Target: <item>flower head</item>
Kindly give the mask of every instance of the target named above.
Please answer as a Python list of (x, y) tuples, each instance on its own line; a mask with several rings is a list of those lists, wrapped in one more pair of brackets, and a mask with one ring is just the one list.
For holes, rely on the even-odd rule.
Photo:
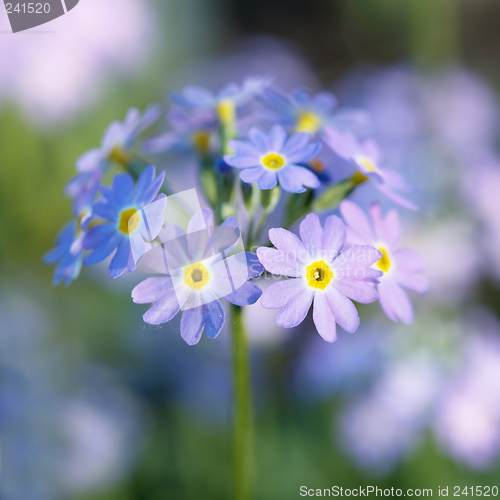
[(314, 136), (322, 131), (325, 125), (333, 125), (339, 128), (365, 128), (368, 121), (366, 113), (353, 109), (349, 109), (336, 111), (337, 99), (330, 91), (321, 91), (316, 94), (311, 93), (307, 88), (296, 89), (291, 95), (287, 96), (271, 88), (265, 90), (258, 100), (264, 104), (269, 112), (269, 118), (293, 129), (297, 132), (307, 132)]
[(323, 138), (327, 145), (340, 157), (350, 162), (356, 167), (357, 171), (353, 178), (356, 182), (361, 183), (365, 181), (369, 181), (383, 194), (388, 198), (402, 207), (414, 210), (419, 209), (416, 205), (399, 194), (400, 192), (407, 193), (415, 190), (414, 186), (406, 182), (398, 172), (386, 168), (382, 168), (380, 164), (381, 160), (380, 152), (376, 144), (373, 140), (367, 140), (363, 142), (358, 141), (353, 135), (348, 132), (341, 132), (331, 127), (325, 127), (324, 131)]
[(319, 187), (320, 181), (314, 173), (299, 164), (311, 159), (317, 154), (321, 147), (319, 143), (309, 143), (310, 135), (305, 132), (294, 133), (289, 139), (283, 126), (275, 125), (267, 135), (260, 129), (254, 126), (249, 132), (249, 141), (234, 140), (229, 142), (231, 149), (235, 151), (236, 155), (224, 155), (224, 161), (231, 166), (241, 169), (240, 177), (244, 182), (251, 183), (256, 182), (261, 189), (271, 189), (279, 182), (282, 188), (288, 192), (297, 193), (304, 192), (306, 187), (315, 188)]
[(323, 126), (331, 116), (337, 104), (337, 99), (333, 94), (327, 91), (322, 91), (314, 95), (307, 89), (299, 89), (295, 91), (288, 97), (273, 89), (267, 89), (259, 99), (272, 113), (273, 118), (278, 118), (279, 121), (285, 125), (293, 127), (298, 132), (307, 132), (314, 136)]
[(398, 248), (401, 235), (401, 225), (397, 212), (393, 209), (383, 218), (379, 203), (375, 203), (370, 206), (370, 213), (371, 223), (361, 208), (354, 203), (346, 200), (341, 203), (340, 209), (347, 226), (347, 243), (351, 245), (362, 244), (375, 246), (381, 253), (381, 257), (374, 267), (384, 272), (377, 286), (381, 307), (389, 318), (394, 321), (400, 320), (406, 323), (413, 323), (413, 308), (405, 289), (411, 290), (419, 293), (425, 293), (429, 286), (427, 279), (420, 274), (424, 267), (423, 259), (414, 250)]
[(217, 127), (217, 118), (213, 110), (207, 109), (198, 109), (192, 110), (190, 114), (182, 108), (178, 107), (173, 107), (168, 114), (168, 120), (174, 131), (170, 131), (147, 140), (143, 145), (143, 149), (146, 153), (155, 154), (160, 154), (172, 151), (178, 153), (183, 153), (195, 150), (202, 156), (209, 154), (212, 136)]
[(287, 328), (295, 327), (304, 320), (314, 299), (313, 320), (319, 334), (328, 342), (333, 342), (336, 338), (336, 323), (348, 332), (354, 332), (359, 324), (359, 318), (356, 308), (350, 299), (363, 303), (373, 302), (378, 296), (373, 284), (382, 274), (380, 270), (371, 269), (371, 265), (382, 257), (381, 252), (370, 246), (353, 246), (341, 253), (346, 240), (346, 230), (343, 222), (336, 216), (328, 217), (323, 228), (317, 215), (311, 213), (300, 223), (300, 239), (292, 233), (282, 228), (274, 228), (269, 231), (269, 237), (275, 248), (260, 247), (257, 252), (260, 261), (268, 272), (293, 278), (272, 284), (264, 293), (261, 303), (266, 309), (282, 308), (275, 321), (278, 325)]
[(173, 92), (172, 97), (174, 102), (186, 108), (191, 109), (201, 108), (215, 110), (221, 122), (226, 123), (234, 121), (236, 116), (236, 109), (246, 104), (259, 95), (271, 84), (272, 80), (268, 75), (256, 77), (249, 77), (245, 79), (242, 85), (234, 83), (229, 83), (224, 86), (216, 93), (210, 91), (201, 87), (195, 86), (188, 86), (183, 89), (182, 93)]
[(161, 324), (169, 321), (182, 309), (180, 332), (183, 339), (190, 345), (198, 344), (204, 329), (208, 338), (215, 339), (222, 329), (225, 318), (224, 310), (219, 300), (221, 296), (231, 303), (241, 306), (255, 303), (261, 295), (261, 290), (248, 280), (261, 274), (264, 270), (255, 255), (249, 252), (243, 252), (225, 257), (231, 250), (239, 237), (238, 223), (235, 217), (229, 217), (219, 228), (213, 229), (213, 214), (209, 209), (203, 209), (194, 215), (188, 225), (187, 234), (176, 226), (166, 228), (166, 232), (172, 231), (175, 237), (166, 240), (161, 247), (157, 247), (151, 252), (160, 251), (161, 261), (164, 265), (163, 272), (168, 276), (157, 278), (148, 278), (133, 289), (132, 294), (133, 302), (141, 304), (147, 303), (153, 304), (143, 317), (144, 321), (151, 324)]
[(150, 241), (157, 236), (163, 224), (163, 215), (167, 201), (165, 195), (156, 196), (163, 182), (164, 176), (163, 171), (155, 179), (155, 167), (151, 166), (145, 169), (139, 177), (134, 191), (134, 183), (132, 177), (128, 174), (119, 174), (114, 177), (111, 188), (101, 187), (103, 198), (93, 205), (93, 213), (108, 222), (103, 223), (90, 229), (84, 240), (84, 247), (93, 251), (84, 260), (84, 265), (90, 265), (102, 261), (117, 249), (109, 267), (110, 276), (115, 279), (128, 269), (134, 271), (138, 258), (144, 254), (146, 250), (144, 239)]
[(78, 172), (68, 183), (65, 190), (69, 197), (74, 198), (84, 193), (96, 192), (103, 175), (107, 170), (113, 161), (124, 166), (130, 161), (132, 149), (141, 133), (155, 122), (160, 115), (160, 106), (154, 105), (147, 108), (142, 115), (137, 108), (132, 108), (127, 112), (124, 122), (114, 121), (109, 125), (103, 135), (100, 147), (91, 149), (79, 157), (76, 161), (75, 166)]

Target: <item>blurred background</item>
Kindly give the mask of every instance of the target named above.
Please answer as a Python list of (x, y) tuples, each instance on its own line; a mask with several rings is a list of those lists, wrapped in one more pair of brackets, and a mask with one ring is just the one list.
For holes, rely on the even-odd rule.
[[(375, 304), (359, 307), (363, 323), (355, 334), (342, 333), (332, 346), (321, 340), (309, 320), (291, 331), (274, 327), (275, 311), (245, 311), (251, 339), (255, 408), (255, 499), (298, 499), (300, 485), (316, 488), (371, 486), (402, 488), (428, 488), (482, 485), (498, 486), (500, 467), (500, 290), (500, 2), (493, 0), (83, 0), (73, 11), (51, 23), (24, 33), (11, 35), (5, 10), (0, 6), (0, 322), (0, 422), (2, 458), (1, 500), (223, 499), (229, 497), (231, 466), (231, 380), (228, 332), (191, 348), (182, 341), (174, 324), (152, 329), (141, 321), (145, 308), (131, 303), (130, 290), (143, 276), (128, 275), (111, 281), (104, 264), (84, 269), (79, 279), (69, 287), (51, 287), (52, 270), (40, 261), (71, 214), (70, 201), (61, 194), (79, 155), (98, 144), (105, 127), (133, 105), (143, 109), (152, 101), (168, 106), (169, 92), (191, 82), (215, 90), (227, 81), (241, 81), (244, 76), (270, 72), (284, 91), (301, 86), (334, 91), (343, 106), (365, 107), (371, 114), (374, 133), (389, 163), (419, 185), (419, 214), (402, 213), (406, 242), (424, 254), (432, 290), (424, 297), (411, 296), (417, 310), (412, 327), (390, 322)], [(178, 189), (193, 187), (182, 171), (196, 159), (185, 155), (164, 164), (170, 184)]]

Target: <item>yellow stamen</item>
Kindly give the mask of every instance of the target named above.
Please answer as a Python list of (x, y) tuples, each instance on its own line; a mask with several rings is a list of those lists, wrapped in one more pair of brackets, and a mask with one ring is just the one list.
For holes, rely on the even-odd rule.
[(308, 132), (314, 136), (321, 126), (322, 122), (321, 117), (317, 114), (313, 112), (307, 111), (300, 114), (297, 120), (295, 131), (298, 132)]
[(378, 172), (379, 170), (375, 163), (369, 158), (365, 156), (359, 156), (354, 158), (357, 164), (363, 167), (369, 172)]
[(184, 278), (185, 284), (199, 291), (203, 286), (205, 286), (209, 279), (209, 274), (207, 268), (201, 263), (199, 262), (185, 267), (184, 272)]
[(220, 101), (217, 105), (217, 109), (220, 121), (224, 124), (231, 124), (235, 122), (236, 116), (236, 109), (235, 102), (231, 99), (225, 99)]
[(130, 234), (136, 229), (140, 219), (135, 208), (131, 208), (122, 211), (120, 215), (118, 227), (119, 231), (126, 234)]
[(114, 161), (119, 164), (123, 166), (125, 166), (129, 163), (130, 159), (130, 154), (122, 149), (120, 146), (115, 146), (110, 153), (109, 152), (108, 158), (110, 161)]
[(198, 152), (203, 155), (207, 155), (209, 152), (210, 133), (206, 131), (198, 131), (193, 134), (191, 139), (193, 145)]
[(278, 154), (272, 153), (268, 154), (262, 158), (262, 162), (265, 167), (271, 170), (277, 170), (283, 167), (285, 163), (285, 158), (282, 156)]
[(391, 262), (389, 258), (388, 253), (386, 249), (382, 247), (379, 247), (378, 250), (382, 252), (382, 256), (376, 264), (376, 265), (381, 271), (386, 272), (388, 271), (391, 265)]
[(329, 267), (325, 262), (321, 260), (313, 263), (307, 267), (306, 276), (307, 277), (308, 285), (314, 288), (324, 290), (330, 282), (334, 276), (334, 274)]

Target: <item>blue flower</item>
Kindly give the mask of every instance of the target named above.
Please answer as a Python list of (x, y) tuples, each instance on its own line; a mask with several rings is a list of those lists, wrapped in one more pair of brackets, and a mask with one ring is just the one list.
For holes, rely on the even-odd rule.
[[(155, 247), (151, 253), (157, 252), (158, 261), (167, 276), (147, 279), (135, 287), (132, 292), (133, 302), (141, 304), (153, 304), (143, 317), (145, 322), (156, 325), (170, 321), (182, 308), (183, 311), (180, 324), (180, 332), (183, 339), (190, 345), (198, 344), (204, 329), (208, 338), (215, 339), (220, 332), (225, 320), (225, 312), (218, 298), (222, 297), (231, 303), (240, 306), (254, 304), (262, 294), (260, 288), (247, 280), (261, 274), (264, 270), (254, 253), (242, 252), (227, 256), (240, 238), (236, 217), (230, 217), (220, 226), (212, 231), (213, 221), (213, 213), (206, 208), (196, 213), (189, 222), (186, 235), (181, 229), (174, 225), (176, 237), (168, 239), (161, 247)], [(147, 263), (147, 267), (156, 268)]]
[(49, 265), (57, 263), (54, 273), (53, 280), (53, 285), (59, 285), (63, 280), (66, 286), (79, 276), (81, 269), (84, 251), (83, 246), (83, 240), (92, 218), (91, 206), (94, 198), (94, 194), (84, 193), (74, 200), (73, 207), (74, 219), (64, 226), (56, 238), (56, 244), (55, 248), (46, 253), (43, 258), (43, 262)]
[(203, 156), (207, 155), (210, 151), (210, 145), (213, 133), (217, 129), (218, 123), (214, 110), (202, 109), (196, 109), (189, 113), (183, 109), (178, 107), (173, 107), (168, 114), (168, 120), (174, 131), (170, 131), (155, 137), (151, 138), (144, 142), (143, 149), (147, 154), (161, 154), (169, 152), (182, 153), (189, 152), (194, 150)]
[(161, 111), (159, 105), (154, 105), (147, 108), (142, 115), (137, 108), (132, 108), (127, 112), (124, 122), (114, 121), (109, 125), (103, 135), (100, 147), (91, 149), (82, 155), (76, 160), (75, 166), (78, 173), (67, 184), (65, 190), (68, 197), (75, 198), (83, 194), (96, 193), (103, 175), (113, 162), (123, 165), (127, 164), (131, 157), (131, 151), (140, 134), (149, 127), (159, 118)]
[(342, 129), (346, 127), (366, 127), (368, 119), (366, 113), (352, 109), (334, 112), (337, 106), (337, 99), (331, 92), (321, 91), (314, 95), (307, 89), (299, 89), (295, 91), (288, 97), (273, 89), (267, 89), (257, 98), (270, 111), (269, 118), (293, 129), (297, 132), (308, 132), (313, 136), (322, 130), (325, 124), (334, 125)]
[(299, 165), (315, 157), (322, 146), (318, 143), (309, 143), (310, 134), (305, 132), (294, 133), (289, 139), (283, 126), (274, 125), (268, 135), (255, 126), (249, 132), (249, 141), (234, 140), (229, 142), (231, 149), (235, 151), (236, 155), (224, 155), (224, 161), (232, 167), (243, 169), (240, 173), (240, 177), (244, 182), (251, 183), (256, 182), (261, 189), (272, 189), (279, 182), (282, 188), (289, 192), (296, 193), (305, 192), (305, 187), (316, 188), (321, 184), (318, 178), (311, 170)]
[(229, 83), (224, 86), (216, 93), (210, 91), (198, 86), (186, 86), (181, 93), (174, 92), (171, 99), (176, 103), (186, 108), (191, 109), (202, 108), (215, 110), (218, 114), (220, 121), (224, 123), (234, 122), (236, 109), (246, 104), (256, 97), (262, 94), (265, 89), (272, 83), (272, 78), (266, 75), (258, 77), (250, 77), (245, 79), (242, 85), (234, 83)]
[(155, 179), (155, 166), (145, 168), (139, 177), (135, 189), (132, 177), (128, 174), (119, 174), (114, 177), (111, 189), (103, 186), (100, 189), (104, 198), (93, 205), (93, 213), (107, 221), (89, 230), (84, 239), (84, 247), (93, 250), (84, 260), (84, 265), (90, 265), (102, 261), (117, 249), (109, 267), (110, 277), (115, 278), (123, 274), (126, 270), (133, 271), (139, 258), (145, 253), (146, 249), (144, 239), (151, 241), (157, 236), (163, 224), (163, 215), (167, 201), (165, 195), (156, 196), (163, 182), (165, 175), (163, 171)]

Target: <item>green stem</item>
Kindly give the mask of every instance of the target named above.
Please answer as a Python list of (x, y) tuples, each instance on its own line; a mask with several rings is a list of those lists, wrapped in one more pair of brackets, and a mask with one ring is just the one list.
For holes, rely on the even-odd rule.
[(253, 452), (252, 439), (253, 435), (252, 428), (253, 421), (252, 413), (251, 379), (248, 342), (243, 315), (243, 308), (232, 305), (231, 309), (232, 321), (232, 339), (235, 411), (234, 416), (234, 475), (234, 500), (249, 500), (251, 492)]

